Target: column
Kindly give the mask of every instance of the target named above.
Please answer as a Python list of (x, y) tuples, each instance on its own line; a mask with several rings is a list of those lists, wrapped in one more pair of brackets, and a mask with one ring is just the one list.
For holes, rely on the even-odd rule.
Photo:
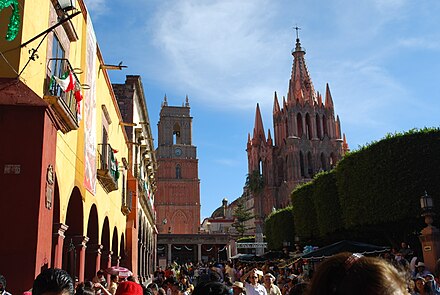
[(167, 244), (168, 248), (167, 256), (168, 260), (168, 262), (167, 260), (168, 264), (171, 264), (172, 262), (172, 244)]
[(87, 236), (75, 236), (74, 238), (73, 236), (74, 243), (77, 253), (79, 253), (78, 278), (79, 282), (84, 282), (85, 274), (85, 266), (86, 250), (87, 246), (86, 245), (89, 239)]
[(101, 268), (101, 258), (103, 246), (98, 244), (97, 246), (98, 246), (96, 250), (96, 264), (95, 273), (97, 273)]
[[(109, 250), (104, 250), (103, 252), (102, 250), (103, 265), (101, 265), (105, 268), (109, 268), (112, 266), (111, 263), (111, 259), (113, 252)], [(110, 285), (110, 274), (107, 274), (106, 276), (106, 280), (109, 287)]]
[(53, 226), (54, 230), (53, 237), (55, 241), (54, 250), (54, 260), (52, 264), (54, 268), (62, 268), (63, 246), (65, 236), (64, 234), (67, 229), (68, 229), (68, 225), (61, 223), (54, 223)]
[(197, 260), (199, 263), (202, 262), (202, 244), (197, 244)]

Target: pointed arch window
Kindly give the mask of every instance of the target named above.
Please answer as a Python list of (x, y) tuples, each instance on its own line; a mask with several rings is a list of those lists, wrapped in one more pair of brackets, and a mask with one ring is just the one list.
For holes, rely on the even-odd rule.
[(313, 135), (312, 134), (312, 128), (310, 116), (307, 112), (305, 120), (306, 118), (306, 124), (305, 129), (307, 136), (308, 139), (312, 139)]
[(298, 137), (301, 138), (303, 134), (303, 126), (302, 117), (300, 113), (297, 116), (297, 129)]
[(316, 114), (316, 120), (317, 132), (317, 136), (320, 140), (321, 139), (323, 138), (321, 124), (321, 119), (319, 115), (320, 114)]
[(175, 169), (176, 173), (176, 179), (180, 179), (182, 178), (181, 171), (182, 173), (181, 168), (180, 164), (177, 164)]
[(327, 136), (328, 138), (328, 132), (327, 123), (327, 119), (325, 115), (323, 115), (323, 130), (324, 136)]

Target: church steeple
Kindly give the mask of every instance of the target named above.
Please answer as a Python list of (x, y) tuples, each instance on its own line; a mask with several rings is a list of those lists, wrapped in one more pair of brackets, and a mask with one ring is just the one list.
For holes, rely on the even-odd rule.
[(274, 95), (274, 99), (273, 114), (277, 114), (276, 113), (280, 112), (280, 108), (277, 96), (277, 92), (275, 92)]
[(266, 139), (263, 125), (259, 104), (257, 103), (255, 119), (253, 135), (253, 140), (266, 142)]
[(328, 108), (333, 108), (334, 106), (333, 107), (333, 102), (330, 90), (328, 83), (326, 85), (325, 105), (325, 107)]
[(316, 96), (312, 81), (306, 65), (304, 56), (306, 52), (301, 46), (300, 40), (298, 34), (299, 27), (296, 27), (297, 33), (295, 48), (292, 52), (294, 59), (292, 69), (291, 77), (289, 83), (288, 99), (287, 100), (288, 104), (292, 104), (295, 100), (303, 104), (307, 102), (313, 105), (316, 100)]

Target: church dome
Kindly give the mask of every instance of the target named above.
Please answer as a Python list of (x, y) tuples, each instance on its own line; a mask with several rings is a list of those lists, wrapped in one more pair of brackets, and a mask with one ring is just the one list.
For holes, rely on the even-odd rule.
[(211, 218), (222, 218), (226, 217), (224, 215), (224, 210), (223, 206), (218, 207), (213, 213), (212, 212)]

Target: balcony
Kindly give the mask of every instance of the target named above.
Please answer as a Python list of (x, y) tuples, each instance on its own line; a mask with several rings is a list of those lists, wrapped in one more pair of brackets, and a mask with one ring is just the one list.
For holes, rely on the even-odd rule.
[(98, 180), (101, 184), (107, 193), (114, 191), (118, 189), (118, 179), (119, 177), (118, 162), (110, 145), (111, 144), (98, 144), (98, 163), (97, 176)]
[(59, 130), (65, 133), (79, 128), (79, 123), (77, 109), (77, 103), (74, 94), (75, 90), (64, 92), (60, 85), (54, 81), (53, 76), (60, 77), (67, 72), (68, 73), (72, 73), (74, 83), (76, 88), (81, 85), (71, 65), (67, 59), (63, 58), (55, 58), (49, 59), (48, 66), (48, 75), (46, 79), (47, 90), (44, 96), (44, 100), (50, 105), (51, 109), (54, 113), (58, 123)]

